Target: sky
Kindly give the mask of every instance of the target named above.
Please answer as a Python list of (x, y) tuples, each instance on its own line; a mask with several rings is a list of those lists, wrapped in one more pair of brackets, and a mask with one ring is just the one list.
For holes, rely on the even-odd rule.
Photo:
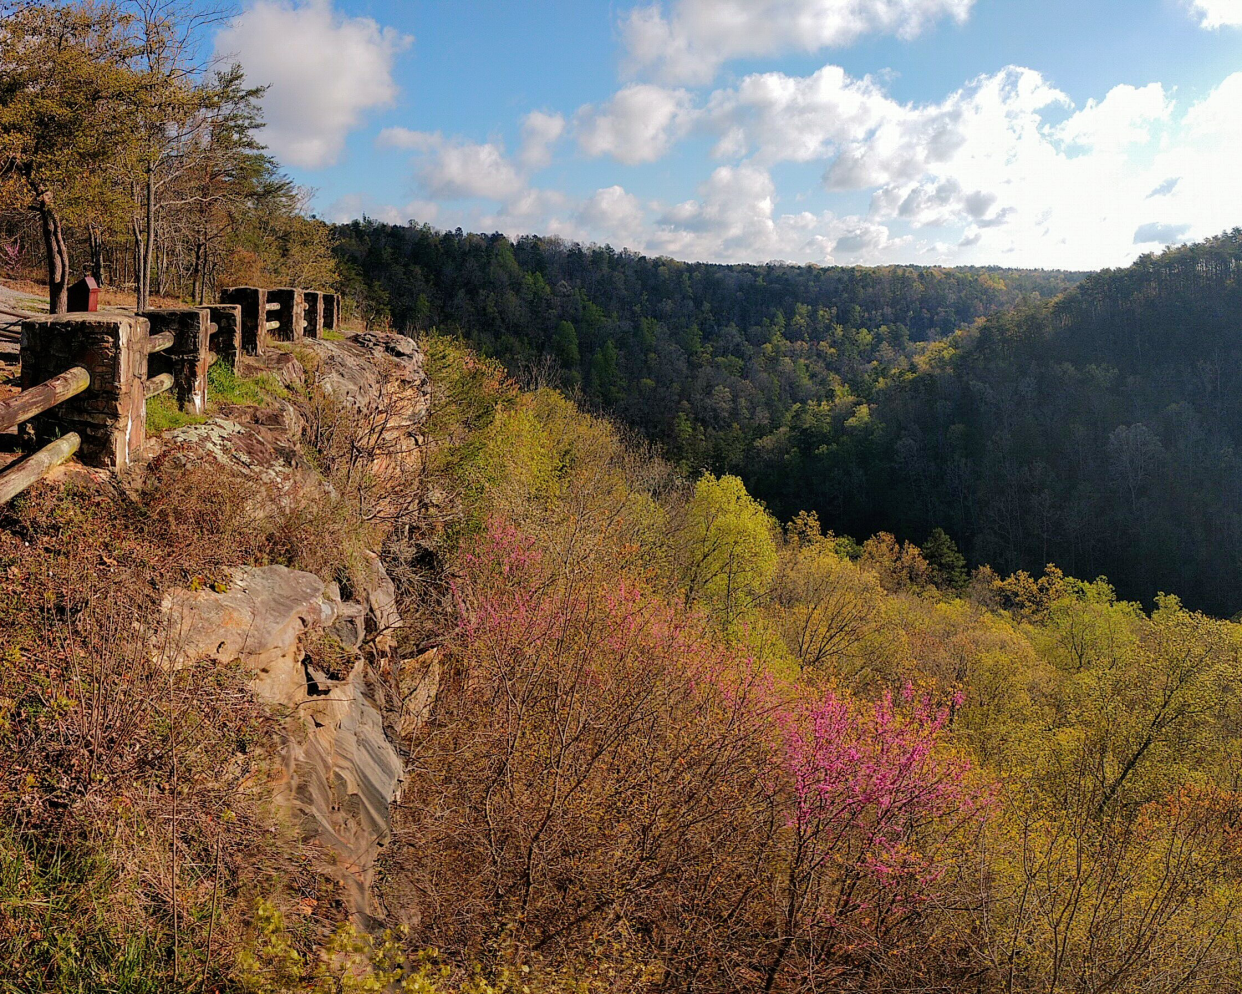
[(335, 222), (360, 217), (478, 231), (553, 235), (686, 260), (740, 262), (972, 264), (1077, 269), (1126, 265), (1140, 254), (1242, 225), (1242, 0), (588, 0), (247, 0), (213, 40), (217, 56), (243, 64), (250, 82), (266, 86), (264, 140), (292, 178), (312, 191), (314, 213)]

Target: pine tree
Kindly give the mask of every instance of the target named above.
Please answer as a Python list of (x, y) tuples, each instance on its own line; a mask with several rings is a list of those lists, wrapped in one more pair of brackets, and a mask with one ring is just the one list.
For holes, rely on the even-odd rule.
[(933, 580), (937, 587), (947, 590), (957, 590), (963, 588), (968, 578), (967, 565), (965, 559), (949, 535), (941, 528), (937, 527), (931, 533), (922, 548), (923, 557), (932, 568)]

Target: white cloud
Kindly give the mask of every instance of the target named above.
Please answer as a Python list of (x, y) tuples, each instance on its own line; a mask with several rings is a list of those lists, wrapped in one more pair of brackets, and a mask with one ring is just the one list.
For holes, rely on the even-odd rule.
[(839, 66), (827, 65), (809, 77), (792, 77), (776, 71), (746, 76), (735, 89), (719, 90), (711, 95), (706, 113), (707, 123), (722, 135), (713, 152), (718, 158), (739, 158), (754, 150), (761, 160), (769, 162), (784, 160), (802, 162), (825, 158), (843, 142), (862, 139), (888, 116), (902, 113), (902, 107), (884, 94), (870, 79), (854, 80)]
[(1172, 101), (1167, 97), (1162, 84), (1152, 83), (1140, 88), (1125, 84), (1114, 87), (1101, 102), (1090, 98), (1083, 108), (1074, 114), (1054, 131), (1055, 136), (1067, 142), (1099, 149), (1119, 149), (1132, 144), (1141, 144), (1149, 141), (1152, 135), (1152, 125), (1168, 119), (1173, 109)]
[(848, 45), (868, 34), (891, 34), (906, 38), (916, 36), (932, 23), (945, 18), (964, 23), (975, 0), (670, 0), (668, 11), (662, 3), (633, 8), (622, 22), (622, 34), (627, 48), (629, 69), (636, 72), (653, 71), (667, 83), (708, 84), (724, 62), (740, 57), (772, 55), (790, 51), (813, 52), (826, 48)]
[(235, 18), (216, 36), (216, 54), (241, 62), (250, 84), (269, 87), (262, 100), (267, 126), (261, 135), (276, 156), (287, 165), (317, 169), (337, 162), (348, 134), (359, 126), (366, 111), (390, 105), (399, 93), (392, 74), (395, 58), (413, 39), (366, 17), (345, 17), (335, 11), (330, 0), (293, 3), (283, 0), (259, 0)]
[(1103, 99), (1089, 101), (1059, 125), (1048, 122), (1056, 109), (1070, 105), (1068, 99), (1033, 70), (1010, 67), (994, 75), (981, 77), (937, 103), (885, 107), (879, 123), (858, 141), (844, 142), (824, 173), (828, 190), (872, 190), (870, 219), (883, 224), (909, 224), (912, 228), (949, 226), (961, 228), (956, 261), (988, 261), (1010, 253), (1013, 264), (1091, 268), (1127, 263), (1135, 255), (1135, 245), (1209, 235), (1242, 219), (1242, 191), (1228, 178), (1242, 153), (1242, 72), (1226, 79), (1204, 99), (1181, 113), (1162, 84), (1114, 87)]
[[(992, 76), (980, 77), (939, 104), (891, 107), (865, 139), (846, 144), (825, 172), (825, 184), (832, 190), (846, 190), (882, 186), (891, 197), (896, 189), (912, 184), (945, 179), (949, 163), (957, 164), (956, 172), (987, 173), (1027, 151), (1044, 146), (1041, 111), (1050, 106), (1068, 103), (1068, 99), (1032, 70), (1010, 67)], [(987, 188), (974, 181), (974, 176), (953, 175), (961, 192)]]
[[(692, 127), (716, 138), (717, 163), (690, 198), (674, 204), (643, 201), (617, 184), (578, 199), (528, 187), (522, 165), (507, 161), (502, 148), (401, 129), (385, 130), (382, 142), (416, 152), (417, 176), (437, 197), (486, 196), (499, 205), (493, 214), (467, 202), (441, 208), (438, 223), (518, 232), (539, 231), (688, 259), (876, 264), (911, 260), (1076, 268), (1120, 265), (1165, 242), (1201, 238), (1242, 222), (1242, 186), (1235, 181), (1242, 150), (1242, 72), (1229, 76), (1198, 102), (1177, 101), (1171, 89), (1158, 83), (1119, 86), (1078, 106), (1035, 70), (1013, 66), (975, 79), (940, 99), (917, 104), (895, 101), (875, 79), (855, 79), (831, 65), (805, 77), (759, 73), (706, 96), (697, 111), (685, 92), (642, 87), (639, 98), (619, 97), (597, 113), (586, 109), (578, 116), (578, 138), (586, 150), (632, 162), (649, 161)], [(810, 163), (823, 177), (821, 189), (782, 188), (772, 172), (782, 162)], [(645, 122), (636, 108), (645, 102), (662, 111)], [(819, 199), (815, 210), (786, 207)], [(779, 175), (805, 175), (806, 169), (781, 170)], [(623, 148), (635, 134), (636, 150)], [(855, 202), (870, 203), (860, 215)]]
[(458, 137), (446, 138), (439, 132), (422, 132), (400, 127), (389, 127), (382, 130), (375, 140), (378, 147), (408, 150), (416, 153), (416, 177), (426, 193), (434, 198), (455, 199), (481, 197), (501, 201), (513, 198), (526, 189), (526, 180), (506, 156), (503, 148), (494, 143), (474, 143)]
[(841, 257), (846, 261), (891, 261), (892, 251), (907, 245), (909, 238), (894, 239), (886, 225), (860, 217), (838, 217), (831, 212), (778, 213), (775, 186), (767, 170), (748, 162), (737, 166), (721, 166), (700, 186), (698, 198), (668, 208), (658, 216), (645, 244), (648, 250), (684, 259), (732, 262), (758, 262), (778, 259), (803, 262), (831, 263)]
[(544, 168), (552, 161), (552, 148), (561, 137), (566, 127), (565, 117), (558, 113), (550, 113), (536, 110), (529, 113), (523, 120), (522, 129), (523, 145), (518, 157), (525, 167), (532, 170)]
[(412, 220), (418, 223), (438, 223), (441, 217), (441, 206), (433, 201), (415, 200), (401, 206), (384, 203), (366, 194), (352, 193), (339, 197), (327, 206), (320, 214), (327, 221), (341, 224), (364, 217), (392, 224), (405, 224)]
[(640, 200), (617, 184), (597, 191), (579, 206), (575, 216), (589, 240), (608, 241), (624, 246), (636, 246), (645, 242), (646, 226), (646, 213)]
[(1223, 27), (1231, 27), (1242, 26), (1242, 0), (1192, 0), (1192, 11), (1199, 16), (1201, 26), (1206, 29), (1217, 29)]
[(419, 179), (429, 194), (439, 198), (482, 197), (503, 201), (524, 190), (525, 182), (497, 145), (490, 143), (477, 144), (463, 141), (451, 141), (443, 144), (422, 165), (418, 172)]
[(421, 152), (430, 150), (443, 144), (443, 136), (439, 133), (421, 132), (399, 126), (383, 127), (376, 139), (377, 146), (381, 148), (398, 149)]
[(592, 156), (608, 155), (625, 164), (635, 164), (654, 161), (662, 157), (674, 141), (687, 131), (693, 120), (690, 95), (684, 90), (671, 90), (648, 84), (635, 84), (618, 91), (609, 102), (599, 109), (586, 105), (578, 111), (578, 140), (583, 151)]

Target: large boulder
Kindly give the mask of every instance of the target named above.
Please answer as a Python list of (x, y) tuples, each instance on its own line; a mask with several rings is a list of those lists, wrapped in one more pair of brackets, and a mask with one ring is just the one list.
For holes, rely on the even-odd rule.
[[(370, 890), (377, 856), (391, 838), (390, 808), (398, 793), (403, 770), (401, 759), (384, 733), (383, 691), (358, 652), (366, 630), (367, 607), (341, 598), (339, 587), (308, 573), (277, 566), (239, 569), (225, 589), (176, 590), (165, 599), (155, 648), (170, 667), (183, 667), (208, 662), (243, 665), (252, 674), (250, 688), (260, 699), (289, 708), (281, 749), (282, 769), (275, 795), (303, 839), (319, 845), (330, 857), (323, 869), (339, 880), (350, 909), (361, 917), (372, 913)], [(383, 593), (387, 576), (377, 559), (372, 565), (379, 597), (372, 595), (371, 612), (386, 611)], [(328, 642), (334, 659), (350, 661), (341, 673), (322, 668), (315, 652)]]

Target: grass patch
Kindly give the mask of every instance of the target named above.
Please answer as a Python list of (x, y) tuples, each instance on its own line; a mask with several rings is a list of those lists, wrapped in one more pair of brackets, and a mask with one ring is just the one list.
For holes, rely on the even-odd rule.
[(262, 407), (270, 405), (273, 400), (289, 399), (289, 391), (274, 377), (266, 373), (253, 377), (240, 377), (229, 363), (219, 361), (212, 365), (208, 372), (208, 394), (209, 402)]
[(115, 877), (100, 859), (63, 849), (19, 844), (9, 835), (0, 835), (0, 960), (5, 965), (0, 980), (0, 994), (16, 994), (38, 990), (80, 991), (104, 990), (121, 994), (154, 994), (167, 989), (161, 978), (165, 976), (166, 956), (145, 932), (125, 929), (116, 915)]
[(342, 341), (346, 340), (346, 336), (340, 332), (335, 330), (327, 330), (322, 333), (322, 339), (326, 341)]
[(190, 425), (201, 424), (207, 419), (181, 411), (171, 393), (164, 392), (146, 400), (147, 434), (156, 434)]

